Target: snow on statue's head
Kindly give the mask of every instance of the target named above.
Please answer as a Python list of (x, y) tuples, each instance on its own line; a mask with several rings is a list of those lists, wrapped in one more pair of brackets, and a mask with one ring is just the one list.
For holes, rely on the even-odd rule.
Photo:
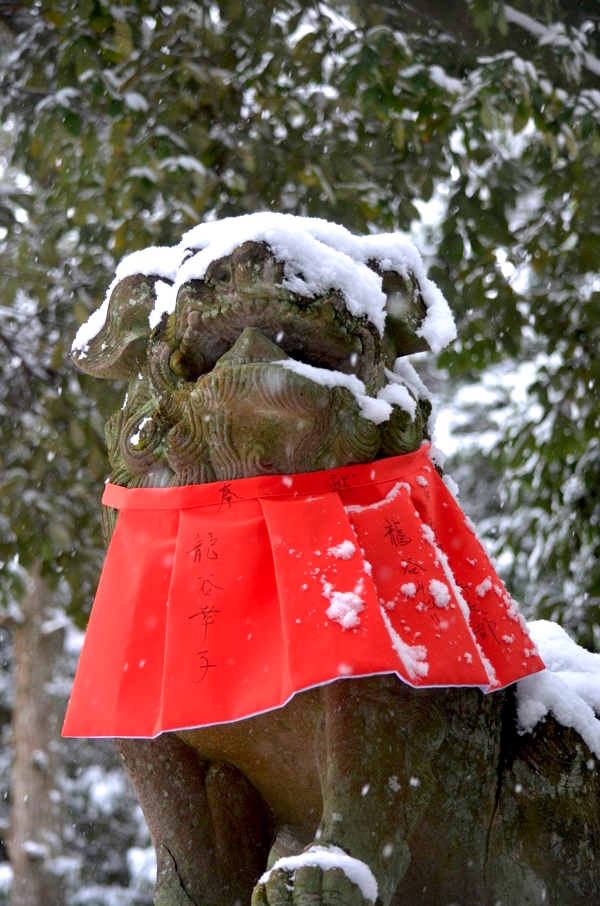
[(180, 485), (269, 474), (284, 474), (333, 468), (412, 451), (428, 436), (429, 401), (424, 387), (404, 356), (429, 349), (437, 351), (455, 337), (454, 323), (441, 293), (427, 277), (415, 247), (399, 233), (356, 237), (342, 227), (321, 220), (265, 213), (201, 224), (184, 235), (178, 247), (147, 249), (131, 254), (120, 265), (102, 306), (77, 333), (72, 354), (78, 366), (94, 376), (125, 379), (130, 383), (124, 407), (108, 422), (107, 434), (112, 467), (111, 482), (129, 487)]

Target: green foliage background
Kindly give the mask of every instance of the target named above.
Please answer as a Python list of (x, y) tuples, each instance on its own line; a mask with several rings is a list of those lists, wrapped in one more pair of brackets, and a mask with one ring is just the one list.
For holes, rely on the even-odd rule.
[[(600, 647), (596, 616), (600, 595), (598, 346), (600, 331), (597, 268), (600, 222), (594, 179), (600, 147), (600, 35), (595, 0), (548, 0), (507, 5), (486, 0), (412, 4), (343, 2), (194, 0), (182, 3), (41, 0), (1, 5), (0, 188), (0, 417), (3, 425), (0, 458), (0, 592), (6, 604), (16, 597), (31, 563), (39, 559), (53, 584), (70, 590), (71, 612), (84, 623), (102, 556), (97, 528), (101, 484), (107, 472), (102, 423), (116, 403), (116, 389), (76, 373), (67, 356), (75, 329), (101, 301), (120, 257), (146, 245), (176, 243), (183, 230), (203, 219), (268, 209), (327, 218), (355, 230), (411, 230), (434, 201), (439, 221), (421, 230), (425, 260), (456, 314), (460, 340), (439, 358), (450, 400), (462, 383), (497, 373), (497, 404), (475, 408), (464, 441), (474, 440), (482, 423), (500, 425), (498, 442), (484, 454), (467, 442), (462, 458), (470, 497), (482, 516), (509, 583), (531, 615), (558, 618), (586, 645)], [(547, 29), (542, 41), (511, 21), (516, 7)], [(522, 402), (516, 405), (501, 385), (506, 374), (526, 377)]]

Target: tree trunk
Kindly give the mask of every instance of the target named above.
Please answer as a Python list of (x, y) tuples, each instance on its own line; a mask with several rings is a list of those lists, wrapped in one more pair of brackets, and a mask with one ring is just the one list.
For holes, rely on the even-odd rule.
[(61, 811), (60, 796), (55, 787), (59, 758), (60, 719), (57, 702), (50, 689), (52, 669), (63, 649), (64, 630), (44, 626), (48, 616), (49, 593), (38, 563), (30, 571), (30, 588), (21, 608), (23, 619), (14, 625), (15, 657), (15, 706), (13, 723), (14, 751), (11, 785), (11, 829), (9, 850), (14, 875), (11, 906), (59, 906), (63, 901), (60, 878), (53, 870), (56, 857), (61, 853)]

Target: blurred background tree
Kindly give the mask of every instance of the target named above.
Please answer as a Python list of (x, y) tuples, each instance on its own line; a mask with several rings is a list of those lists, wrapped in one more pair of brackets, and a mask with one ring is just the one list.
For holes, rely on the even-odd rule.
[(479, 519), (507, 582), (528, 616), (556, 618), (585, 646), (600, 651), (597, 613), (600, 600), (600, 457), (598, 388), (600, 215), (593, 183), (600, 151), (600, 27), (597, 0), (445, 0), (346, 2), (199, 0), (168, 4), (148, 0), (35, 0), (0, 3), (0, 420), (0, 597), (19, 626), (18, 602), (32, 593), (32, 581), (44, 582), (47, 617), (57, 609), (84, 626), (102, 559), (98, 528), (101, 487), (107, 471), (102, 425), (123, 390), (79, 375), (68, 360), (73, 332), (101, 302), (119, 258), (146, 245), (175, 244), (183, 231), (199, 221), (267, 209), (323, 217), (357, 231), (410, 231), (455, 313), (460, 339), (439, 358), (431, 380), (461, 433), (449, 470), (460, 478), (464, 504)]

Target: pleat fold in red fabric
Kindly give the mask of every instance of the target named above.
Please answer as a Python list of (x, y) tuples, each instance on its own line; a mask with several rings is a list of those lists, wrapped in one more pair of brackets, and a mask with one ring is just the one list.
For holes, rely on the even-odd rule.
[(162, 732), (234, 721), (282, 706), (297, 692), (343, 677), (393, 673), (413, 687), (475, 686), (491, 692), (544, 668), (522, 618), (457, 503), (432, 464), (427, 443), (414, 453), (334, 470), (286, 476), (269, 476), (174, 488), (130, 489), (108, 484), (102, 502), (120, 511), (92, 610), (63, 731), (66, 736), (154, 737)]

